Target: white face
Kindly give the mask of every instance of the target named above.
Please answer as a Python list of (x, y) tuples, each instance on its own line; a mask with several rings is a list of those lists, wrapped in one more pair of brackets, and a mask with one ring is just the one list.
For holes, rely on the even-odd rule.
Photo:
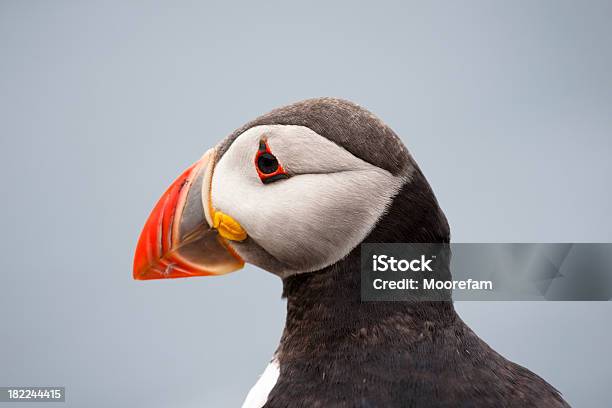
[[(249, 239), (231, 244), (244, 260), (282, 276), (316, 270), (332, 264), (344, 257), (365, 238), (383, 214), (404, 181), (385, 170), (363, 161), (339, 146), (306, 127), (289, 125), (267, 125), (250, 128), (237, 138), (217, 163), (212, 177), (211, 192), (212, 207), (233, 217), (247, 232)], [(260, 178), (255, 161), (262, 140), (266, 141), (270, 151), (290, 177), (264, 184)], [(263, 260), (260, 249), (256, 257), (253, 242), (274, 262)]]

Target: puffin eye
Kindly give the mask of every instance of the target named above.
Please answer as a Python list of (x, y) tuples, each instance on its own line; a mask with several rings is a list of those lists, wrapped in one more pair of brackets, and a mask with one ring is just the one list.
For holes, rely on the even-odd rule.
[(259, 148), (255, 158), (255, 165), (258, 175), (263, 183), (266, 184), (282, 179), (288, 178), (287, 174), (271, 151), (265, 140), (261, 140), (259, 143)]
[(278, 169), (279, 165), (278, 161), (275, 156), (267, 152), (259, 155), (257, 162), (258, 169), (265, 174), (270, 174), (276, 172)]

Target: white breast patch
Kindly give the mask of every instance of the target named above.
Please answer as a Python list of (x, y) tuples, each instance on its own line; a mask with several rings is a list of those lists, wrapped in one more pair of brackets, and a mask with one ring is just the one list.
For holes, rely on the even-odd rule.
[(275, 385), (278, 379), (280, 371), (279, 365), (277, 360), (273, 359), (264, 371), (255, 385), (250, 390), (241, 408), (261, 408), (267, 401), (268, 396), (270, 392)]

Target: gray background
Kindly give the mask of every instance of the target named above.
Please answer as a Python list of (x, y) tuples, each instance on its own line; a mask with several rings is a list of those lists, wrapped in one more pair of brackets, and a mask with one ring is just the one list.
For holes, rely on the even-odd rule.
[[(142, 224), (159, 195), (177, 174), (233, 129), (268, 109), (308, 97), (327, 95), (349, 98), (373, 110), (401, 135), (429, 179), (451, 223), (455, 242), (612, 242), (611, 190), (612, 74), (612, 2), (536, 1), (490, 2), (372, 2), (366, 6), (350, 2), (112, 2), (5, 1), (0, 1), (0, 173), (2, 177), (0, 307), (0, 385), (65, 385), (70, 407), (227, 407), (239, 405), (277, 345), (285, 317), (279, 279), (253, 267), (225, 277), (137, 283), (131, 280), (132, 253)], [(530, 368), (557, 387), (577, 407), (612, 406), (610, 303), (457, 303), (461, 316), (492, 346), (507, 357)]]

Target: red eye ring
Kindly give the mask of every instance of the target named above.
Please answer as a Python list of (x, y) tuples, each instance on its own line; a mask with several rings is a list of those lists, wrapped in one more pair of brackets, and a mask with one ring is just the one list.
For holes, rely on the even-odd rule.
[(276, 158), (271, 152), (266, 140), (262, 139), (259, 143), (259, 148), (254, 161), (256, 170), (261, 181), (266, 184), (282, 179), (288, 178), (288, 175)]

